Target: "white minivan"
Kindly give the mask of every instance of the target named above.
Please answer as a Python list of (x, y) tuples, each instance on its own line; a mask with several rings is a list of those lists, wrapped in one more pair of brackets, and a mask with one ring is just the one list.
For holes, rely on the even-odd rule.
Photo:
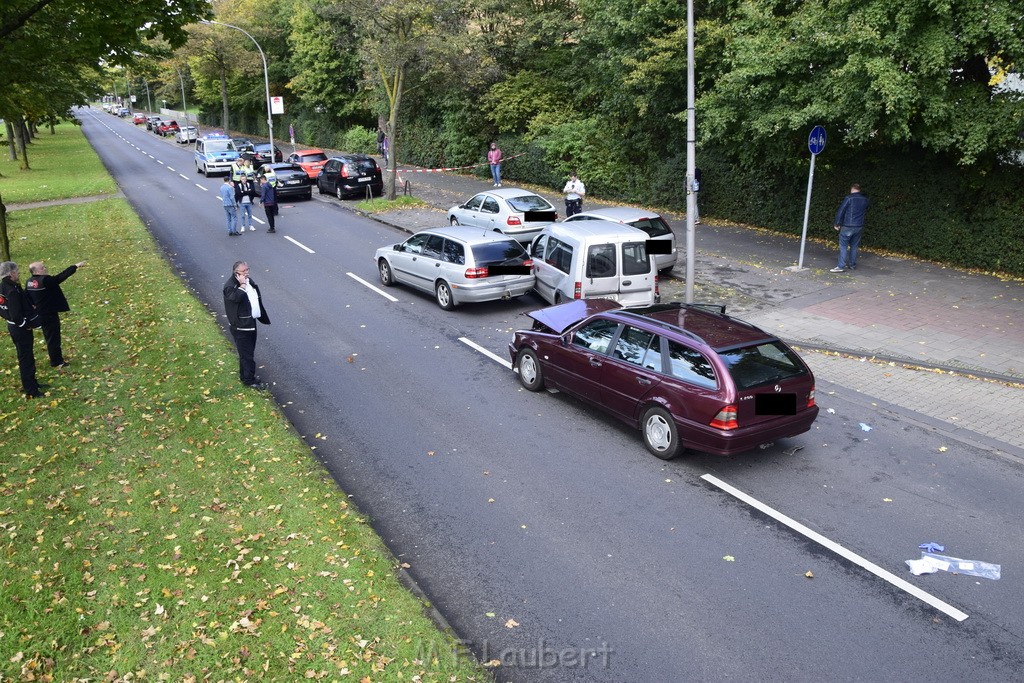
[(648, 255), (646, 247), (648, 235), (639, 229), (605, 220), (590, 220), (570, 223), (554, 223), (544, 228), (531, 244), (530, 252), (536, 277), (535, 290), (542, 298), (552, 304), (583, 298), (603, 298), (615, 300), (624, 306), (651, 305), (660, 301), (656, 264)]

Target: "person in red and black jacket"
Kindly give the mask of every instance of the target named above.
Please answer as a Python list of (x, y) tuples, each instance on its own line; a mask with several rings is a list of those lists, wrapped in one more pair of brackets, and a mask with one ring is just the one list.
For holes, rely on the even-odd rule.
[(76, 272), (85, 262), (80, 262), (67, 268), (57, 275), (50, 275), (44, 262), (38, 261), (28, 265), (31, 275), (26, 284), (26, 290), (35, 307), (46, 344), (51, 367), (63, 367), (67, 365), (62, 353), (60, 313), (71, 311), (68, 302), (60, 287), (61, 283)]
[(38, 320), (31, 301), (19, 282), (19, 269), (16, 263), (9, 261), (0, 263), (0, 316), (6, 319), (6, 326), (16, 349), (23, 391), (29, 399), (43, 396), (36, 378), (32, 328), (38, 326)]

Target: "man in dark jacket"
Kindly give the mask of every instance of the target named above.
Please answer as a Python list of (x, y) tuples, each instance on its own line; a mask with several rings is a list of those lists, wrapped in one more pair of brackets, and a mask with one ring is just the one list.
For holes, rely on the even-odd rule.
[(276, 200), (276, 192), (274, 186), (265, 175), (260, 177), (261, 189), (260, 194), (261, 202), (265, 208), (267, 219), (269, 226), (267, 233), (275, 233), (275, 218), (278, 213), (278, 208)]
[(85, 265), (84, 261), (70, 266), (56, 276), (50, 275), (44, 262), (38, 261), (30, 264), (29, 268), (31, 276), (26, 283), (26, 290), (35, 307), (46, 344), (51, 367), (62, 367), (67, 365), (62, 353), (60, 313), (70, 311), (69, 304), (60, 286), (62, 282), (75, 273), (77, 269)]
[(234, 263), (232, 276), (225, 284), (223, 290), (224, 302), (230, 328), (239, 356), (239, 370), (240, 380), (244, 385), (258, 389), (264, 389), (268, 386), (259, 380), (255, 373), (256, 368), (254, 354), (257, 338), (256, 321), (269, 325), (270, 321), (263, 303), (259, 288), (254, 281), (249, 278), (249, 266), (243, 261)]
[(852, 184), (850, 194), (844, 198), (837, 212), (834, 223), (834, 228), (839, 234), (839, 248), (838, 265), (829, 272), (840, 273), (847, 269), (855, 270), (857, 261), (858, 249), (864, 226), (865, 216), (870, 200), (861, 193), (859, 184)]
[(37, 318), (30, 299), (20, 284), (18, 266), (13, 261), (0, 262), (0, 316), (6, 319), (6, 326), (16, 349), (23, 391), (29, 399), (43, 396), (36, 378), (32, 328), (37, 326)]

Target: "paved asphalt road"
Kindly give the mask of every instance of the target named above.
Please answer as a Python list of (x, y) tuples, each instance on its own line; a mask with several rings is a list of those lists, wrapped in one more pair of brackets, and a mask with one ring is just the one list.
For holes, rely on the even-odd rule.
[[(84, 110), (84, 131), (182, 277), (223, 321), (220, 290), (235, 259), (247, 260), (265, 296), (273, 325), (262, 329), (256, 357), (284, 412), (445, 617), (483, 660), (501, 659), (500, 681), (604, 681), (893, 679), (1002, 680), (1017, 678), (1024, 665), (1024, 603), (1018, 569), (1024, 562), (1019, 509), (1020, 465), (934, 433), (894, 406), (830, 391), (838, 387), (819, 377), (819, 405), (842, 419), (820, 420), (810, 433), (744, 456), (729, 458), (693, 455), (665, 464), (646, 453), (637, 433), (561, 394), (525, 392), (508, 369), (463, 340), (503, 358), (512, 330), (526, 324), (520, 314), (540, 305), (533, 297), (442, 312), (429, 297), (398, 287), (387, 290), (394, 302), (358, 279), (378, 285), (372, 255), (376, 247), (401, 240), (402, 233), (343, 209), (333, 197), (284, 205), (275, 236), (259, 230), (228, 239), (216, 191), (222, 180), (196, 175), (190, 152), (115, 117)], [(951, 555), (1003, 564), (1000, 581), (944, 573), (913, 578), (904, 564), (924, 541), (942, 541)], [(839, 556), (723, 490), (704, 475), (720, 479), (927, 593), (919, 597)]]

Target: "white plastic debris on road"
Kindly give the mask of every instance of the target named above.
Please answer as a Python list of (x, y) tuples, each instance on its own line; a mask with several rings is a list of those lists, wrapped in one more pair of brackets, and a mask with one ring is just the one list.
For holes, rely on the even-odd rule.
[(1001, 565), (973, 560), (969, 560), (924, 552), (919, 559), (906, 561), (911, 573), (915, 575), (930, 574), (938, 571), (975, 576), (995, 580), (1000, 579), (1001, 571)]

